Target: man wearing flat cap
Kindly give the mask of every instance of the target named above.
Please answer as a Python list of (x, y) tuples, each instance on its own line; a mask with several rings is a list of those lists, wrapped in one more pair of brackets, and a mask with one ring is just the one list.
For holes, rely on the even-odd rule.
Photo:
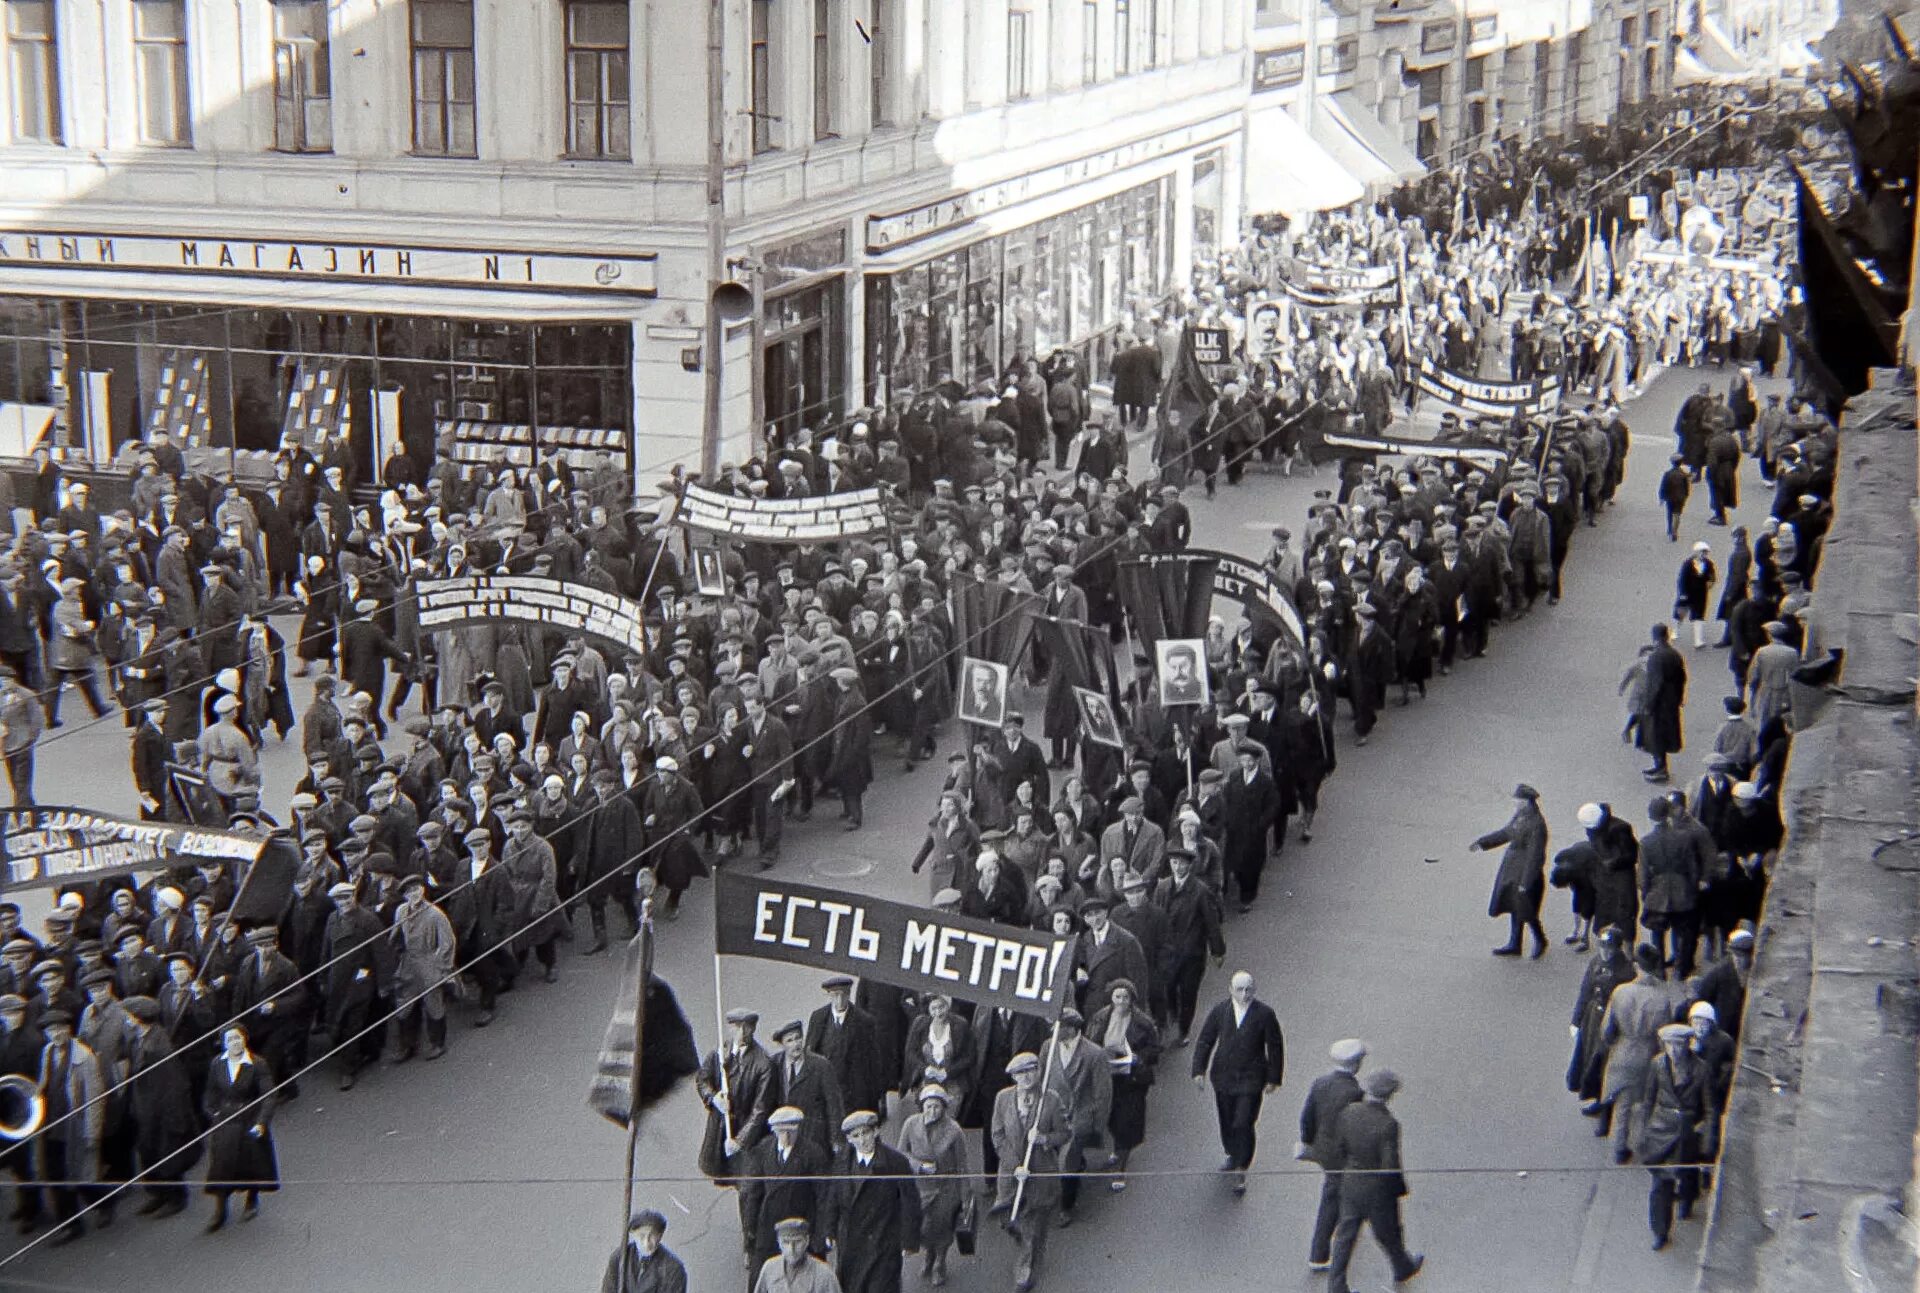
[(1333, 1293), (1351, 1293), (1347, 1273), (1362, 1223), (1368, 1225), (1390, 1262), (1396, 1284), (1412, 1279), (1424, 1266), (1424, 1257), (1407, 1251), (1403, 1239), (1399, 1201), (1409, 1193), (1402, 1172), (1400, 1125), (1386, 1107), (1401, 1082), (1391, 1070), (1381, 1069), (1368, 1074), (1361, 1082), (1365, 1098), (1344, 1107), (1336, 1119), (1330, 1167), (1340, 1169), (1340, 1214), (1333, 1235), (1329, 1289)]
[(1511, 931), (1507, 943), (1493, 950), (1495, 957), (1516, 957), (1521, 954), (1523, 929), (1532, 932), (1535, 941), (1532, 956), (1536, 960), (1546, 952), (1546, 936), (1539, 916), (1545, 888), (1545, 859), (1548, 840), (1547, 824), (1538, 807), (1538, 792), (1524, 782), (1514, 788), (1515, 811), (1507, 824), (1474, 840), (1468, 849), (1475, 852), (1505, 845), (1489, 906), (1489, 917), (1508, 916)]
[(833, 975), (820, 984), (829, 999), (809, 1015), (805, 1036), (806, 1050), (824, 1057), (834, 1074), (847, 1107), (857, 1110), (884, 1110), (888, 1087), (898, 1078), (897, 1066), (879, 1046), (876, 1022), (872, 1015), (852, 1002), (854, 979), (845, 975)]
[(42, 1011), (39, 1022), (45, 1041), (36, 1076), (44, 1106), (43, 1131), (35, 1138), (37, 1179), (65, 1183), (46, 1186), (46, 1201), (54, 1224), (60, 1228), (49, 1242), (56, 1247), (80, 1238), (85, 1231), (77, 1216), (82, 1192), (73, 1182), (95, 1180), (100, 1167), (100, 1153), (106, 1128), (108, 1080), (92, 1050), (74, 1036), (75, 1014), (59, 1006)]
[(1119, 804), (1120, 818), (1101, 833), (1099, 858), (1103, 869), (1115, 859), (1123, 859), (1127, 873), (1143, 876), (1152, 882), (1164, 874), (1164, 860), (1167, 848), (1164, 830), (1147, 818), (1145, 801), (1137, 795), (1129, 795)]
[(775, 1106), (798, 1108), (808, 1121), (801, 1134), (827, 1158), (831, 1158), (839, 1124), (847, 1108), (833, 1068), (823, 1056), (807, 1048), (804, 1026), (795, 1019), (775, 1029), (771, 1038), (781, 1049), (772, 1056), (774, 1071), (772, 1087)]
[[(1075, 972), (1082, 1002), (1096, 1010), (1109, 1001), (1112, 982), (1123, 979), (1133, 983), (1142, 999), (1146, 1001), (1152, 974), (1145, 951), (1136, 937), (1112, 919), (1113, 900), (1096, 893), (1081, 900), (1080, 914), (1087, 927), (1076, 946), (1076, 955), (1080, 962)], [(1129, 872), (1119, 883), (1145, 883), (1145, 877)]]
[(127, 1080), (128, 1117), (134, 1132), (134, 1145), (148, 1200), (137, 1210), (140, 1215), (162, 1217), (176, 1215), (187, 1208), (189, 1193), (183, 1177), (201, 1157), (201, 1116), (194, 1100), (188, 1063), (174, 1060), (174, 1048), (163, 1023), (161, 1005), (151, 996), (135, 995), (122, 1003), (128, 1017)]
[[(235, 970), (230, 1000), (233, 1015), (246, 1027), (250, 1049), (267, 1062), (272, 1073), (291, 1076), (299, 1070), (305, 1054), (309, 1012), (309, 990), (293, 962), (279, 950), (278, 929), (273, 926), (263, 926), (246, 932), (248, 951)], [(296, 1099), (299, 1093), (298, 1082), (292, 1082), (280, 1092), (282, 1100)]]
[(1662, 1250), (1669, 1242), (1676, 1201), (1681, 1219), (1689, 1217), (1700, 1186), (1698, 1164), (1711, 1155), (1708, 1142), (1714, 1133), (1712, 1076), (1707, 1063), (1693, 1050), (1694, 1033), (1688, 1024), (1669, 1022), (1658, 1030), (1660, 1053), (1652, 1058), (1635, 1101), (1637, 1106), (1635, 1151), (1650, 1174), (1649, 1217), (1653, 1251)]
[(845, 1293), (901, 1293), (903, 1256), (917, 1252), (921, 1245), (921, 1202), (912, 1167), (905, 1155), (880, 1141), (881, 1116), (870, 1108), (847, 1113), (840, 1126), (845, 1141), (835, 1156), (834, 1181), (829, 1185), (823, 1209), (823, 1224), (836, 1252), (838, 1280)]
[(1367, 1052), (1364, 1042), (1350, 1038), (1335, 1042), (1330, 1049), (1334, 1070), (1314, 1080), (1302, 1108), (1295, 1159), (1319, 1164), (1324, 1169), (1321, 1196), (1310, 1243), (1308, 1268), (1323, 1271), (1331, 1265), (1331, 1241), (1340, 1214), (1341, 1178), (1335, 1167), (1338, 1152), (1335, 1133), (1341, 1111), (1364, 1098), (1358, 1074)]
[(987, 1132), (997, 1156), (996, 1198), (991, 1211), (1001, 1216), (1020, 1247), (1014, 1276), (1016, 1293), (1028, 1293), (1038, 1281), (1059, 1202), (1061, 1156), (1072, 1140), (1072, 1130), (1057, 1094), (1042, 1088), (1042, 1060), (1030, 1051), (1014, 1055), (1004, 1068), (1014, 1084), (997, 1092)]
[[(832, 1157), (807, 1134), (808, 1116), (796, 1106), (780, 1105), (767, 1117), (770, 1133), (740, 1157), (745, 1169), (739, 1191), (744, 1244), (751, 1270), (759, 1270), (781, 1250), (776, 1225), (793, 1218), (803, 1218), (812, 1233), (801, 1251), (825, 1252), (826, 1232), (818, 1225), (827, 1192), (826, 1177), (832, 1172)], [(832, 1134), (837, 1134), (839, 1116), (836, 1110)]]
[(708, 1114), (697, 1160), (701, 1171), (721, 1184), (730, 1184), (729, 1175), (734, 1159), (754, 1149), (766, 1132), (769, 1117), (775, 1107), (773, 1062), (754, 1036), (760, 1017), (751, 1010), (736, 1007), (725, 1012), (726, 1039), (721, 1047), (709, 1052), (695, 1076), (695, 1085)]
[(859, 674), (854, 668), (842, 666), (832, 670), (833, 700), (828, 757), (823, 781), (839, 795), (842, 804), (841, 815), (848, 831), (859, 829), (863, 823), (862, 797), (873, 779), (871, 748), (873, 724), (867, 713), (867, 700), (859, 685)]
[(667, 1227), (666, 1217), (657, 1210), (636, 1210), (629, 1219), (626, 1239), (610, 1258), (599, 1293), (687, 1293), (688, 1277), (684, 1263), (662, 1243)]
[(631, 798), (623, 793), (618, 774), (603, 768), (592, 776), (594, 802), (576, 827), (577, 846), (574, 853), (575, 891), (586, 896), (594, 940), (585, 952), (589, 955), (607, 950), (607, 905), (610, 900), (620, 905), (629, 920), (629, 934), (638, 933), (639, 913), (633, 897), (633, 876), (647, 842), (640, 811)]
[(386, 961), (385, 922), (360, 902), (355, 886), (344, 881), (331, 885), (327, 894), (333, 908), (325, 923), (320, 963), (326, 967), (325, 1022), (330, 1042), (342, 1048), (336, 1057), (339, 1090), (351, 1090), (361, 1069), (377, 1060), (385, 1044), (385, 1025), (365, 1031), (377, 1003), (391, 992)]
[(805, 1217), (791, 1217), (775, 1223), (776, 1253), (760, 1265), (750, 1293), (841, 1293), (842, 1287), (832, 1268), (814, 1252), (824, 1252), (824, 1238), (817, 1227)]

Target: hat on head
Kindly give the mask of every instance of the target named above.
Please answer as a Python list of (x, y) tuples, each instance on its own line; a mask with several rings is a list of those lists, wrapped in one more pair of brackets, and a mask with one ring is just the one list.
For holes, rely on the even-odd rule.
[(834, 975), (822, 981), (821, 988), (826, 991), (845, 990), (851, 990), (854, 985), (854, 980), (851, 976), (843, 975)]
[(1704, 541), (1696, 541), (1692, 546), (1693, 553), (1709, 553), (1711, 549), (1710, 545)]
[(1385, 1100), (1397, 1092), (1401, 1086), (1401, 1081), (1393, 1071), (1388, 1069), (1377, 1069), (1362, 1079), (1362, 1086), (1368, 1096), (1376, 1100)]
[(1689, 1020), (1701, 1018), (1705, 1018), (1717, 1022), (1717, 1012), (1711, 1004), (1705, 1001), (1696, 1001), (1689, 1007), (1688, 1016)]
[(1513, 798), (1537, 801), (1539, 797), (1539, 792), (1529, 785), (1522, 783), (1517, 785), (1512, 793)]
[(44, 1012), (41, 1017), (39, 1025), (43, 1028), (59, 1025), (70, 1027), (76, 1022), (73, 1013), (65, 1008), (55, 1007)]
[(12, 993), (0, 995), (0, 1013), (9, 1012), (26, 1012), (29, 1003), (22, 996)]
[(880, 1124), (880, 1118), (873, 1110), (857, 1110), (846, 1115), (841, 1121), (840, 1128), (843, 1134), (864, 1128), (877, 1128)]
[(247, 930), (246, 937), (248, 942), (255, 945), (264, 945), (271, 942), (277, 941), (279, 932), (276, 926), (270, 925), (266, 925)]
[(1330, 1048), (1329, 1054), (1335, 1063), (1347, 1067), (1357, 1066), (1367, 1053), (1367, 1048), (1362, 1040), (1349, 1038), (1336, 1041)]
[(1040, 1069), (1040, 1060), (1033, 1052), (1022, 1052), (1012, 1057), (1005, 1066), (1005, 1072), (1009, 1075), (1016, 1075), (1021, 1073), (1034, 1071)]
[(1741, 781), (1733, 785), (1731, 792), (1733, 798), (1742, 801), (1752, 801), (1758, 799), (1760, 794), (1758, 787), (1753, 782)]
[(782, 1025), (770, 1035), (774, 1042), (781, 1042), (790, 1036), (803, 1035), (804, 1027), (800, 1020), (792, 1020)]
[(152, 996), (136, 995), (120, 1003), (127, 1014), (145, 1024), (157, 1023), (161, 1016), (160, 1005)]
[(1737, 928), (1728, 935), (1728, 946), (1734, 948), (1751, 948), (1754, 943), (1754, 931), (1743, 922), (1742, 926)]
[(1083, 899), (1079, 906), (1079, 910), (1083, 915), (1096, 910), (1104, 912), (1110, 910), (1113, 905), (1111, 899), (1103, 895), (1097, 894), (1092, 894)]
[[(929, 1082), (920, 1089), (919, 1099), (922, 1104), (929, 1099), (938, 1099), (946, 1103), (951, 1103), (951, 1095), (944, 1086), (938, 1083)], [(0, 998), (0, 1008), (4, 1008), (4, 998)]]
[[(774, 1227), (777, 1239), (787, 1239), (811, 1236), (811, 1222), (805, 1218), (793, 1217), (777, 1221)], [(793, 1110), (797, 1118), (800, 1111)]]
[(115, 981), (115, 976), (112, 970), (102, 966), (91, 971), (81, 978), (80, 985), (84, 988), (89, 988), (101, 985), (112, 985)]
[(1058, 1017), (1057, 1022), (1062, 1027), (1084, 1028), (1085, 1018), (1077, 1009), (1070, 1007), (1063, 1009)]
[(933, 896), (932, 905), (937, 908), (948, 907), (957, 905), (963, 901), (963, 896), (956, 888), (948, 887), (942, 889)]
[(1598, 937), (1602, 943), (1616, 947), (1622, 944), (1625, 936), (1618, 926), (1609, 924), (1599, 931)]
[(343, 881), (329, 887), (327, 894), (330, 899), (353, 896), (356, 891), (354, 886), (350, 883)]
[(1692, 1035), (1690, 1028), (1686, 1024), (1676, 1023), (1669, 1023), (1661, 1027), (1658, 1031), (1658, 1038), (1662, 1043), (1666, 1043), (1689, 1040)]
[(724, 1017), (726, 1023), (736, 1025), (756, 1026), (759, 1020), (758, 1013), (748, 1009), (736, 1007), (727, 1011)]
[(788, 1126), (798, 1126), (805, 1121), (805, 1112), (798, 1108), (789, 1105), (777, 1108), (768, 1116), (768, 1125), (773, 1127)]
[(651, 1228), (663, 1235), (667, 1228), (667, 1221), (663, 1214), (654, 1210), (642, 1210), (632, 1214), (629, 1223), (629, 1230)]

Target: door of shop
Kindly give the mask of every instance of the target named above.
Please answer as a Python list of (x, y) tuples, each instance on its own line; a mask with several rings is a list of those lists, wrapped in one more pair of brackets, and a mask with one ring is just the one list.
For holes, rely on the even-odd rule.
[(842, 412), (843, 325), (840, 316), (841, 284), (837, 281), (800, 290), (769, 301), (765, 309), (762, 348), (762, 381), (765, 421), (771, 433), (783, 439), (802, 425), (815, 428)]

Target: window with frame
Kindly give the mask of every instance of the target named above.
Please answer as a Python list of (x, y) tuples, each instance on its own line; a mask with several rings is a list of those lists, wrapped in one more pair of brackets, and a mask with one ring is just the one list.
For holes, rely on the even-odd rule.
[(834, 56), (834, 30), (832, 20), (833, 0), (813, 0), (812, 54), (813, 132), (815, 139), (828, 139), (836, 136), (833, 114), (833, 97), (836, 86), (836, 60)]
[(133, 33), (136, 91), (139, 110), (139, 136), (143, 145), (185, 147), (191, 145), (185, 0), (133, 0)]
[(1566, 43), (1564, 87), (1565, 91), (1564, 102), (1568, 110), (1576, 114), (1580, 111), (1583, 97), (1584, 51), (1584, 31), (1570, 33)]
[(1031, 14), (1021, 9), (1010, 9), (1008, 13), (1007, 44), (1007, 97), (1010, 102), (1031, 97)]
[(1423, 109), (1439, 107), (1443, 103), (1445, 80), (1445, 66), (1418, 70), (1418, 106)]
[(889, 0), (870, 0), (866, 37), (869, 62), (870, 100), (870, 118), (873, 126), (894, 124), (891, 94), (889, 34), (893, 28)]
[(770, 151), (775, 147), (773, 136), (771, 35), (774, 23), (773, 0), (750, 0), (749, 83), (752, 126), (752, 149), (755, 154)]
[(410, 25), (412, 52), (413, 152), (419, 155), (451, 157), (477, 157), (474, 15), (471, 0), (411, 0)]
[(1542, 40), (1535, 43), (1534, 74), (1532, 93), (1533, 115), (1537, 123), (1543, 123), (1548, 113), (1552, 62), (1550, 41)]
[(1468, 94), (1485, 93), (1487, 86), (1488, 55), (1468, 59), (1465, 68), (1464, 92)]
[(1082, 84), (1092, 85), (1100, 80), (1099, 69), (1098, 42), (1100, 19), (1100, 6), (1097, 0), (1082, 0)]
[(1301, 19), (1300, 0), (1256, 0), (1254, 24), (1257, 29), (1298, 23)]
[(1133, 58), (1134, 40), (1132, 7), (1131, 0), (1114, 0), (1114, 60), (1116, 77), (1128, 75), (1135, 71)]
[(1145, 38), (1143, 57), (1143, 70), (1152, 70), (1162, 65), (1163, 59), (1162, 41), (1163, 37), (1162, 12), (1163, 0), (1144, 0)]
[(572, 158), (626, 160), (631, 157), (630, 112), (629, 8), (625, 0), (566, 0), (567, 155)]
[(54, 0), (8, 0), (5, 5), (9, 79), (11, 86), (11, 120), (13, 141), (56, 144), (63, 143), (61, 107), (58, 78), (58, 39)]
[(277, 151), (301, 153), (331, 152), (330, 58), (326, 0), (274, 0), (273, 9), (275, 74), (274, 85), (275, 119), (274, 147)]

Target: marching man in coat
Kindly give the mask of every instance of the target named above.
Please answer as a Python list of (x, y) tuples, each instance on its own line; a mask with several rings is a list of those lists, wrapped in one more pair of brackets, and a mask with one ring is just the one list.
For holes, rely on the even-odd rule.
[(1365, 1044), (1357, 1039), (1344, 1039), (1333, 1044), (1329, 1052), (1336, 1068), (1312, 1082), (1300, 1116), (1300, 1138), (1295, 1147), (1295, 1159), (1319, 1164), (1324, 1170), (1320, 1202), (1310, 1243), (1308, 1266), (1314, 1270), (1327, 1270), (1331, 1264), (1331, 1241), (1340, 1216), (1342, 1185), (1338, 1168), (1336, 1130), (1341, 1111), (1364, 1098), (1358, 1072), (1367, 1054)]
[(1489, 906), (1489, 917), (1507, 916), (1511, 925), (1508, 942), (1492, 951), (1494, 956), (1513, 957), (1521, 954), (1523, 929), (1531, 931), (1535, 940), (1533, 959), (1537, 959), (1546, 952), (1546, 938), (1540, 915), (1545, 886), (1544, 869), (1548, 837), (1547, 826), (1537, 804), (1538, 791), (1523, 783), (1515, 787), (1516, 809), (1508, 824), (1473, 841), (1468, 850), (1479, 851), (1505, 845)]
[(901, 1152), (880, 1142), (880, 1116), (864, 1108), (847, 1115), (840, 1124), (847, 1143), (836, 1156), (834, 1171), (836, 1179), (828, 1189), (826, 1228), (836, 1252), (839, 1282), (845, 1293), (901, 1293), (903, 1256), (918, 1252), (921, 1240), (920, 1197), (909, 1161)]
[(1393, 1071), (1382, 1069), (1369, 1074), (1362, 1083), (1366, 1099), (1346, 1106), (1337, 1117), (1333, 1150), (1341, 1181), (1340, 1219), (1334, 1231), (1329, 1290), (1333, 1293), (1351, 1293), (1347, 1272), (1362, 1223), (1368, 1225), (1391, 1263), (1395, 1283), (1405, 1283), (1422, 1270), (1425, 1258), (1405, 1248), (1399, 1202), (1408, 1192), (1402, 1168), (1400, 1126), (1385, 1106), (1401, 1084)]
[(1030, 1293), (1038, 1281), (1060, 1196), (1059, 1157), (1073, 1136), (1057, 1095), (1041, 1089), (1041, 1060), (1031, 1052), (1021, 1052), (1009, 1061), (1005, 1070), (1015, 1081), (996, 1095), (988, 1134), (1000, 1160), (993, 1211), (1008, 1214), (1007, 1227), (1020, 1248), (1015, 1273), (1015, 1293)]

